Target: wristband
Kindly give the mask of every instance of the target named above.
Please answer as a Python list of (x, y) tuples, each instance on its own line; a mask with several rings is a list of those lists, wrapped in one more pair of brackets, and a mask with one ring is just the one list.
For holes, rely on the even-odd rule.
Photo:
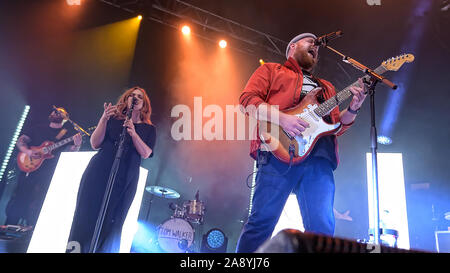
[(352, 110), (350, 106), (347, 108), (348, 113), (349, 111), (350, 113), (355, 115), (358, 114), (358, 113), (360, 109), (359, 107), (357, 110)]

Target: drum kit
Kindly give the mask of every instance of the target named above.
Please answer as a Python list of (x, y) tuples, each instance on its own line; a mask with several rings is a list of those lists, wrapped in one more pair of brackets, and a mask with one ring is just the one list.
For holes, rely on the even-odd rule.
[[(203, 224), (205, 208), (204, 202), (199, 200), (199, 194), (198, 190), (195, 196), (195, 200), (190, 200), (183, 202), (181, 206), (174, 203), (170, 203), (169, 206), (174, 212), (172, 216), (158, 227), (158, 246), (164, 251), (171, 253), (185, 253), (190, 251), (194, 245), (195, 230), (193, 225), (201, 226)], [(169, 188), (157, 186), (146, 186), (146, 191), (156, 196), (167, 199), (176, 199), (180, 198), (180, 194), (174, 190)]]

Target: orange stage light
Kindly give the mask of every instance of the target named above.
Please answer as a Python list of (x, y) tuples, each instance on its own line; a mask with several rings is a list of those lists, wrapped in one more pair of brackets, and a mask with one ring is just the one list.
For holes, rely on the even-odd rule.
[(184, 25), (181, 30), (184, 35), (189, 35), (191, 31), (190, 27), (186, 25)]
[(143, 16), (142, 15), (138, 15), (137, 18), (138, 20), (142, 20)]
[(219, 46), (222, 48), (226, 48), (227, 46), (227, 42), (225, 40), (221, 40), (219, 43)]

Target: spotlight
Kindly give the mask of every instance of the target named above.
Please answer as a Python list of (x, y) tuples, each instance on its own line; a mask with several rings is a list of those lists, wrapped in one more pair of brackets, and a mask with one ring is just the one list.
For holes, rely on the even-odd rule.
[(204, 253), (226, 253), (228, 239), (225, 235), (220, 229), (214, 228), (213, 228), (204, 235), (203, 234), (203, 238), (201, 248), (201, 252)]
[(227, 46), (227, 42), (224, 40), (220, 40), (219, 45), (221, 48), (226, 48)]
[(263, 59), (259, 59), (259, 61), (260, 65), (264, 65), (265, 63)]
[(377, 137), (377, 141), (379, 144), (388, 145), (392, 144), (392, 140), (391, 138), (386, 136), (381, 135)]
[(189, 35), (191, 31), (190, 27), (186, 25), (184, 25), (181, 30), (184, 35)]
[(142, 15), (138, 15), (137, 18), (138, 20), (142, 20), (143, 16)]

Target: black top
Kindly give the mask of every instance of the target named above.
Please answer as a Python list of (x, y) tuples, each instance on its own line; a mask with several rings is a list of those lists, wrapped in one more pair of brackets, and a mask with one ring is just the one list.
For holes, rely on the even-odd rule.
[[(92, 158), (82, 177), (78, 194), (77, 205), (69, 241), (77, 241), (81, 243), (82, 252), (87, 252), (88, 250), (99, 214), (118, 146), (123, 128), (123, 120), (119, 120), (112, 118), (107, 122), (105, 135), (99, 151)], [(101, 237), (98, 246), (100, 251), (114, 252), (118, 251), (122, 226), (135, 195), (139, 176), (139, 168), (142, 160), (140, 155), (136, 149), (129, 134), (125, 131), (126, 136), (123, 152), (111, 195)], [(136, 132), (145, 143), (153, 150), (156, 138), (156, 128), (152, 125), (142, 123), (138, 124), (134, 124)]]
[[(31, 140), (27, 143), (28, 147), (35, 146), (39, 146), (45, 141), (51, 141), (55, 143), (64, 139), (72, 136), (77, 133), (71, 126), (64, 124), (62, 128), (53, 128), (49, 127), (49, 122), (31, 125), (33, 124), (29, 124), (23, 129), (21, 134), (28, 136)], [(61, 152), (69, 150), (69, 147), (73, 145), (73, 140), (64, 146), (57, 148), (50, 153), (55, 157), (44, 160), (40, 168), (35, 171), (31, 173), (27, 176), (28, 179), (39, 180), (34, 183), (42, 183), (47, 184), (49, 183), (55, 169)]]
[[(107, 122), (107, 125), (104, 139), (96, 156), (105, 160), (112, 162), (115, 157), (123, 128), (123, 120), (119, 120), (112, 118)], [(126, 162), (129, 167), (138, 168), (141, 162), (141, 157), (134, 146), (131, 138), (126, 131), (126, 136), (124, 144), (124, 149), (122, 157), (122, 162)], [(134, 123), (136, 133), (137, 133), (144, 142), (148, 146), (153, 150), (156, 138), (156, 131), (155, 126), (144, 123)], [(149, 156), (152, 157), (153, 153)]]

